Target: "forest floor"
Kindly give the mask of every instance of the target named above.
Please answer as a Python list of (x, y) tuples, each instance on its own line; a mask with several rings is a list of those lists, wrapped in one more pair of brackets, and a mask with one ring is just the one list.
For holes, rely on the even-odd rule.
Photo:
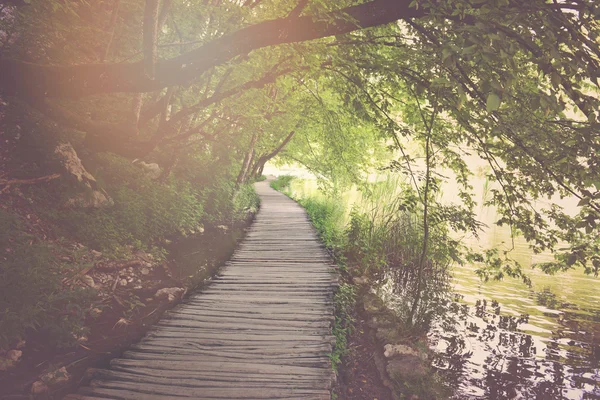
[(378, 346), (367, 322), (361, 312), (355, 309), (354, 326), (348, 338), (348, 353), (343, 357), (338, 376), (338, 383), (335, 391), (338, 395), (338, 400), (393, 400), (391, 392), (382, 382), (376, 363), (376, 356), (381, 350)]
[[(50, 344), (50, 332), (41, 333), (33, 330), (10, 352), (0, 353), (0, 358), (7, 357), (7, 353), (18, 354), (20, 358), (8, 368), (0, 369), (0, 399), (30, 399), (32, 395), (47, 399), (59, 399), (86, 381), (85, 371), (89, 368), (105, 366), (113, 358), (118, 356), (133, 343), (139, 340), (164, 312), (178, 304), (189, 290), (200, 288), (216, 274), (222, 264), (229, 256), (232, 249), (218, 248), (222, 242), (229, 242), (233, 225), (208, 228), (204, 234), (198, 233), (194, 239), (196, 245), (200, 244), (200, 250), (213, 253), (204, 265), (199, 265), (194, 276), (181, 276), (175, 253), (166, 261), (156, 261), (151, 254), (133, 251), (125, 260), (108, 260), (99, 252), (90, 249), (74, 241), (57, 237), (53, 233), (53, 227), (37, 216), (24, 197), (20, 195), (19, 189), (15, 188), (11, 193), (10, 211), (18, 214), (24, 223), (22, 229), (36, 241), (52, 246), (53, 256), (59, 259), (67, 267), (63, 271), (63, 290), (92, 289), (95, 296), (92, 308), (80, 311), (86, 313), (84, 329), (88, 332), (77, 337), (75, 345), (62, 348)], [(250, 224), (253, 218), (253, 213), (243, 223), (235, 225), (237, 230), (241, 231)], [(8, 207), (0, 204), (0, 209)]]

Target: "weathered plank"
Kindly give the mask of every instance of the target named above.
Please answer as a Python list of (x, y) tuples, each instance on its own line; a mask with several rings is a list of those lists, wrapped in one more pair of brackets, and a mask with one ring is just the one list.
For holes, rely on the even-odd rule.
[(69, 400), (104, 399), (143, 400), (196, 399), (330, 399), (330, 391), (334, 377), (329, 358), (334, 341), (330, 331), (333, 320), (333, 296), (338, 279), (337, 272), (302, 208), (285, 196), (270, 189), (266, 181), (256, 185), (262, 201), (256, 220), (229, 262), (206, 289), (190, 296), (185, 302), (166, 314), (139, 343), (134, 345), (119, 358), (112, 360), (108, 369), (94, 371), (91, 386), (81, 388), (78, 394), (66, 396)]

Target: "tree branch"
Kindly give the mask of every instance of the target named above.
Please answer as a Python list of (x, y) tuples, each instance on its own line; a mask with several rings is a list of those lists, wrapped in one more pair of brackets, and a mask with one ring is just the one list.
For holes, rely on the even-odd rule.
[[(402, 18), (418, 18), (427, 15), (423, 7), (416, 9), (410, 7), (411, 0), (375, 0), (370, 2), (338, 10), (318, 19), (308, 16), (270, 20), (247, 27), (214, 40), (196, 49), (170, 59), (156, 63), (154, 79), (145, 74), (146, 62), (138, 62), (125, 64), (91, 64), (62, 66), (34, 64), (10, 59), (0, 59), (0, 68), (3, 72), (0, 81), (0, 92), (22, 96), (79, 97), (101, 93), (128, 92), (145, 92), (156, 91), (164, 87), (182, 84), (188, 82), (214, 66), (220, 65), (240, 55), (249, 53), (253, 50), (280, 44), (306, 41), (345, 33), (392, 22)], [(145, 58), (148, 64), (153, 58), (156, 43), (152, 44), (154, 33), (151, 28), (156, 25), (149, 22), (146, 37), (148, 50)], [(153, 7), (148, 7), (149, 21), (156, 14), (149, 12)], [(158, 0), (147, 0), (154, 4)]]

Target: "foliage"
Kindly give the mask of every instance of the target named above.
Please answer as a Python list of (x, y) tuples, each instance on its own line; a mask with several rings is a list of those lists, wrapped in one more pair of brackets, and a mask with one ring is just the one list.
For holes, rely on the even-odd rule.
[(260, 205), (260, 199), (255, 189), (253, 184), (243, 184), (236, 192), (233, 201), (233, 210), (232, 217), (233, 221), (240, 221), (246, 219), (250, 213), (256, 213)]
[(331, 252), (339, 266), (344, 269), (345, 263), (345, 259), (343, 250), (345, 247), (344, 222), (345, 210), (341, 201), (336, 198), (323, 197), (317, 198), (311, 197), (299, 198), (298, 201), (306, 210), (322, 241)]
[(260, 175), (254, 178), (254, 182), (261, 182), (266, 180), (268, 178), (264, 175)]
[[(164, 184), (157, 183), (150, 179), (143, 169), (118, 156), (107, 154), (100, 154), (95, 158), (93, 171), (100, 184), (113, 199), (116, 204), (112, 207), (88, 210), (54, 208), (46, 201), (41, 201), (42, 212), (46, 214), (69, 235), (89, 246), (104, 252), (108, 255), (117, 256), (126, 252), (125, 246), (132, 245), (137, 248), (148, 250), (159, 240), (175, 233), (188, 231), (196, 227), (203, 215), (203, 206), (198, 196), (189, 183), (174, 179)], [(38, 202), (42, 200), (43, 193), (37, 190)], [(53, 206), (63, 203), (64, 199)]]
[[(557, 261), (540, 266), (550, 273), (581, 266), (588, 273), (599, 272), (597, 226), (600, 221), (597, 129), (600, 122), (598, 69), (600, 62), (598, 3), (590, 1), (498, 1), (490, 2), (469, 0), (396, 2), (390, 1), (311, 2), (297, 14), (290, 16), (298, 1), (286, 0), (234, 2), (226, 7), (219, 3), (196, 1), (173, 4), (163, 24), (157, 45), (160, 59), (174, 64), (176, 69), (164, 68), (165, 73), (185, 80), (164, 81), (186, 84), (171, 88), (169, 106), (140, 124), (138, 131), (130, 129), (131, 95), (121, 93), (108, 93), (83, 99), (70, 91), (75, 100), (45, 99), (64, 110), (74, 110), (75, 116), (33, 104), (51, 119), (86, 133), (85, 146), (90, 151), (108, 147), (115, 152), (154, 157), (172, 153), (175, 160), (193, 148), (235, 176), (247, 155), (251, 165), (278, 146), (290, 131), (298, 131), (279, 159), (304, 165), (333, 193), (363, 180), (370, 168), (379, 168), (391, 160), (391, 171), (419, 176), (419, 159), (428, 158), (428, 177), (412, 186), (435, 197), (444, 182), (454, 180), (460, 188), (463, 204), (449, 211), (460, 225), (469, 224), (474, 201), (468, 182), (471, 172), (464, 160), (475, 154), (489, 165), (490, 197), (487, 203), (499, 209), (498, 223), (525, 237), (534, 251), (555, 251)], [(137, 71), (135, 62), (144, 58), (141, 48), (143, 1), (125, 2), (115, 11), (109, 2), (29, 1), (21, 7), (9, 5), (2, 10), (2, 53), (8, 58), (58, 65), (107, 62), (116, 71)], [(145, 111), (167, 95), (157, 82), (117, 72), (104, 82), (100, 91), (119, 92), (125, 82), (139, 81)], [(519, 265), (503, 257), (491, 257), (488, 270), (479, 271), (482, 277), (524, 276)], [(541, 211), (533, 207), (537, 199), (570, 196), (580, 200), (577, 216), (556, 206)], [(368, 30), (339, 10), (352, 4), (353, 10), (374, 9)], [(212, 64), (201, 57), (234, 33), (259, 32), (242, 37), (230, 36), (231, 42)], [(52, 83), (48, 88), (69, 90), (96, 84), (82, 78), (66, 89)], [(308, 36), (298, 36), (297, 28), (310, 21), (316, 29)], [(286, 34), (259, 36), (269, 24), (280, 27)], [(213, 193), (218, 211), (227, 190)], [(441, 169), (455, 175), (448, 181), (440, 175)], [(30, 64), (22, 74), (35, 73), (38, 69)], [(385, 146), (391, 146), (393, 153), (384, 154)], [(429, 203), (428, 196), (421, 196), (421, 203)], [(570, 245), (559, 250), (560, 240)], [(139, 151), (151, 142), (150, 151)], [(109, 124), (98, 127), (97, 120)]]
[(356, 298), (356, 294), (354, 286), (345, 283), (340, 285), (334, 297), (335, 313), (335, 319), (332, 332), (336, 339), (335, 345), (330, 357), (332, 363), (332, 367), (336, 372), (340, 364), (342, 357), (349, 351), (347, 339), (353, 327), (354, 319), (354, 309)]
[(85, 333), (84, 323), (88, 308), (95, 295), (92, 289), (76, 288), (65, 290), (62, 281), (66, 272), (75, 273), (66, 269), (57, 261), (57, 257), (49, 246), (38, 243), (33, 237), (25, 232), (17, 216), (0, 208), (0, 257), (3, 261), (0, 273), (0, 348), (6, 349), (20, 338), (24, 338), (27, 332), (37, 332), (47, 336), (51, 344), (58, 346), (71, 346), (77, 338)]
[(292, 180), (296, 178), (295, 177), (290, 175), (281, 175), (283, 176), (279, 176), (269, 184), (274, 189), (280, 191), (289, 195), (289, 185)]

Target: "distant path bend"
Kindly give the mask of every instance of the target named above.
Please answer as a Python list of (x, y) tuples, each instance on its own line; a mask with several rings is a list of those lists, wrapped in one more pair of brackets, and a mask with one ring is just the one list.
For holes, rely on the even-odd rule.
[(261, 199), (261, 208), (247, 235), (217, 278), (204, 290), (170, 311), (144, 339), (111, 363), (110, 369), (96, 371), (90, 385), (79, 389), (78, 394), (69, 395), (64, 399), (126, 399), (147, 400), (191, 398), (198, 399), (300, 399), (329, 400), (334, 377), (329, 357), (335, 340), (330, 333), (333, 320), (333, 296), (337, 275), (304, 210), (294, 201), (269, 187), (267, 181), (255, 184)]

